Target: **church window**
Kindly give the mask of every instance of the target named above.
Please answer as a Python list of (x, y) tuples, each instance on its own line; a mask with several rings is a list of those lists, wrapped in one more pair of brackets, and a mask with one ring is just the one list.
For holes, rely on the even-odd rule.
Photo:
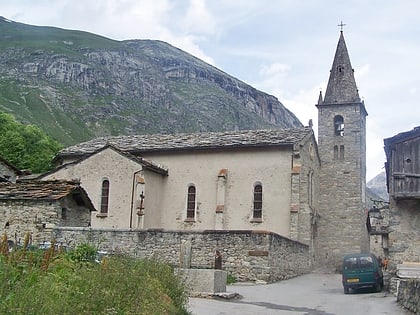
[(337, 136), (344, 136), (344, 120), (342, 116), (340, 115), (338, 115), (334, 117), (334, 134)]
[(338, 147), (336, 144), (334, 147), (334, 159), (338, 159)]
[(187, 200), (187, 219), (189, 219), (190, 220), (195, 218), (196, 199), (196, 187), (192, 185), (188, 187)]
[(262, 219), (262, 185), (260, 184), (256, 184), (254, 187), (253, 206), (253, 219)]
[(110, 185), (109, 180), (105, 179), (102, 183), (101, 197), (101, 201), (100, 210), (101, 214), (107, 214), (108, 212), (109, 197), (109, 193)]

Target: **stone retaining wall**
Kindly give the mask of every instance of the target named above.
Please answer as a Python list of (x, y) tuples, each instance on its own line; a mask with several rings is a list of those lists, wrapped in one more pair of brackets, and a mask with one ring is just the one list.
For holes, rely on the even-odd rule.
[(189, 265), (193, 268), (214, 268), (214, 259), (215, 251), (219, 250), (222, 254), (223, 260), (222, 268), (239, 281), (261, 281), (272, 282), (289, 278), (309, 272), (311, 267), (308, 246), (268, 231), (233, 230), (229, 231), (222, 230), (194, 231), (142, 230), (127, 230), (76, 228), (54, 228), (51, 236), (59, 243), (72, 247), (87, 242), (95, 246), (100, 250), (110, 253), (124, 253), (134, 257), (155, 257), (177, 267)]
[(420, 314), (420, 279), (401, 279), (399, 282), (397, 298), (398, 303), (405, 308), (409, 310), (415, 314)]

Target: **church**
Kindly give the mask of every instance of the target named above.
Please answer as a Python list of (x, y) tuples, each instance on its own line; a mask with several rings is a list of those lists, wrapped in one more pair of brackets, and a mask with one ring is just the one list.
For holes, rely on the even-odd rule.
[[(318, 136), (316, 140), (311, 124), (305, 127), (289, 129), (213, 132), (190, 134), (166, 134), (122, 136), (98, 138), (63, 149), (56, 157), (57, 168), (38, 177), (42, 181), (65, 180), (78, 182), (87, 193), (96, 210), (91, 212), (90, 230), (125, 231), (176, 231), (196, 233), (222, 233), (247, 231), (253, 240), (252, 250), (247, 248), (246, 256), (271, 256), (272, 243), (263, 249), (253, 235), (275, 235), (307, 247), (305, 259), (310, 266), (323, 266), (333, 268), (338, 267), (344, 254), (369, 250), (365, 203), (366, 141), (366, 108), (359, 96), (344, 37), (341, 31), (325, 95), (320, 94), (316, 106), (318, 110)], [(275, 260), (270, 260), (266, 268), (274, 268)], [(217, 246), (223, 246), (223, 240), (218, 239)]]

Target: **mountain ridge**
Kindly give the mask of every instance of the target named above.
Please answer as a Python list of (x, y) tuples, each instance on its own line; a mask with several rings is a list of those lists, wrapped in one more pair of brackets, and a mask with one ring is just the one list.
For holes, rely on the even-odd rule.
[(64, 145), (69, 145), (100, 136), (151, 133), (165, 133), (290, 128), (303, 126), (297, 117), (273, 96), (258, 90), (215, 67), (165, 42), (152, 40), (135, 40), (117, 41), (82, 31), (75, 31), (43, 26), (32, 26), (0, 18), (0, 110), (11, 113), (22, 122), (35, 124)]

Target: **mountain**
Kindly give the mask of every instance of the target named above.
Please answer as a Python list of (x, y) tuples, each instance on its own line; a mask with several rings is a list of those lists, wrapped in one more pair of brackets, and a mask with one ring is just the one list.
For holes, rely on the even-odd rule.
[(35, 124), (64, 145), (70, 145), (99, 136), (153, 133), (167, 133), (256, 129), (288, 128), (302, 126), (301, 122), (273, 96), (266, 94), (187, 53), (162, 41), (150, 40), (137, 40), (117, 41), (85, 32), (22, 24), (0, 17), (0, 111), (11, 113), (21, 122)]
[(368, 198), (370, 193), (370, 197), (375, 200), (381, 200), (388, 201), (389, 199), (389, 195), (387, 191), (386, 182), (386, 172), (382, 172), (376, 176), (368, 182), (367, 182), (366, 186), (370, 192), (368, 195)]

